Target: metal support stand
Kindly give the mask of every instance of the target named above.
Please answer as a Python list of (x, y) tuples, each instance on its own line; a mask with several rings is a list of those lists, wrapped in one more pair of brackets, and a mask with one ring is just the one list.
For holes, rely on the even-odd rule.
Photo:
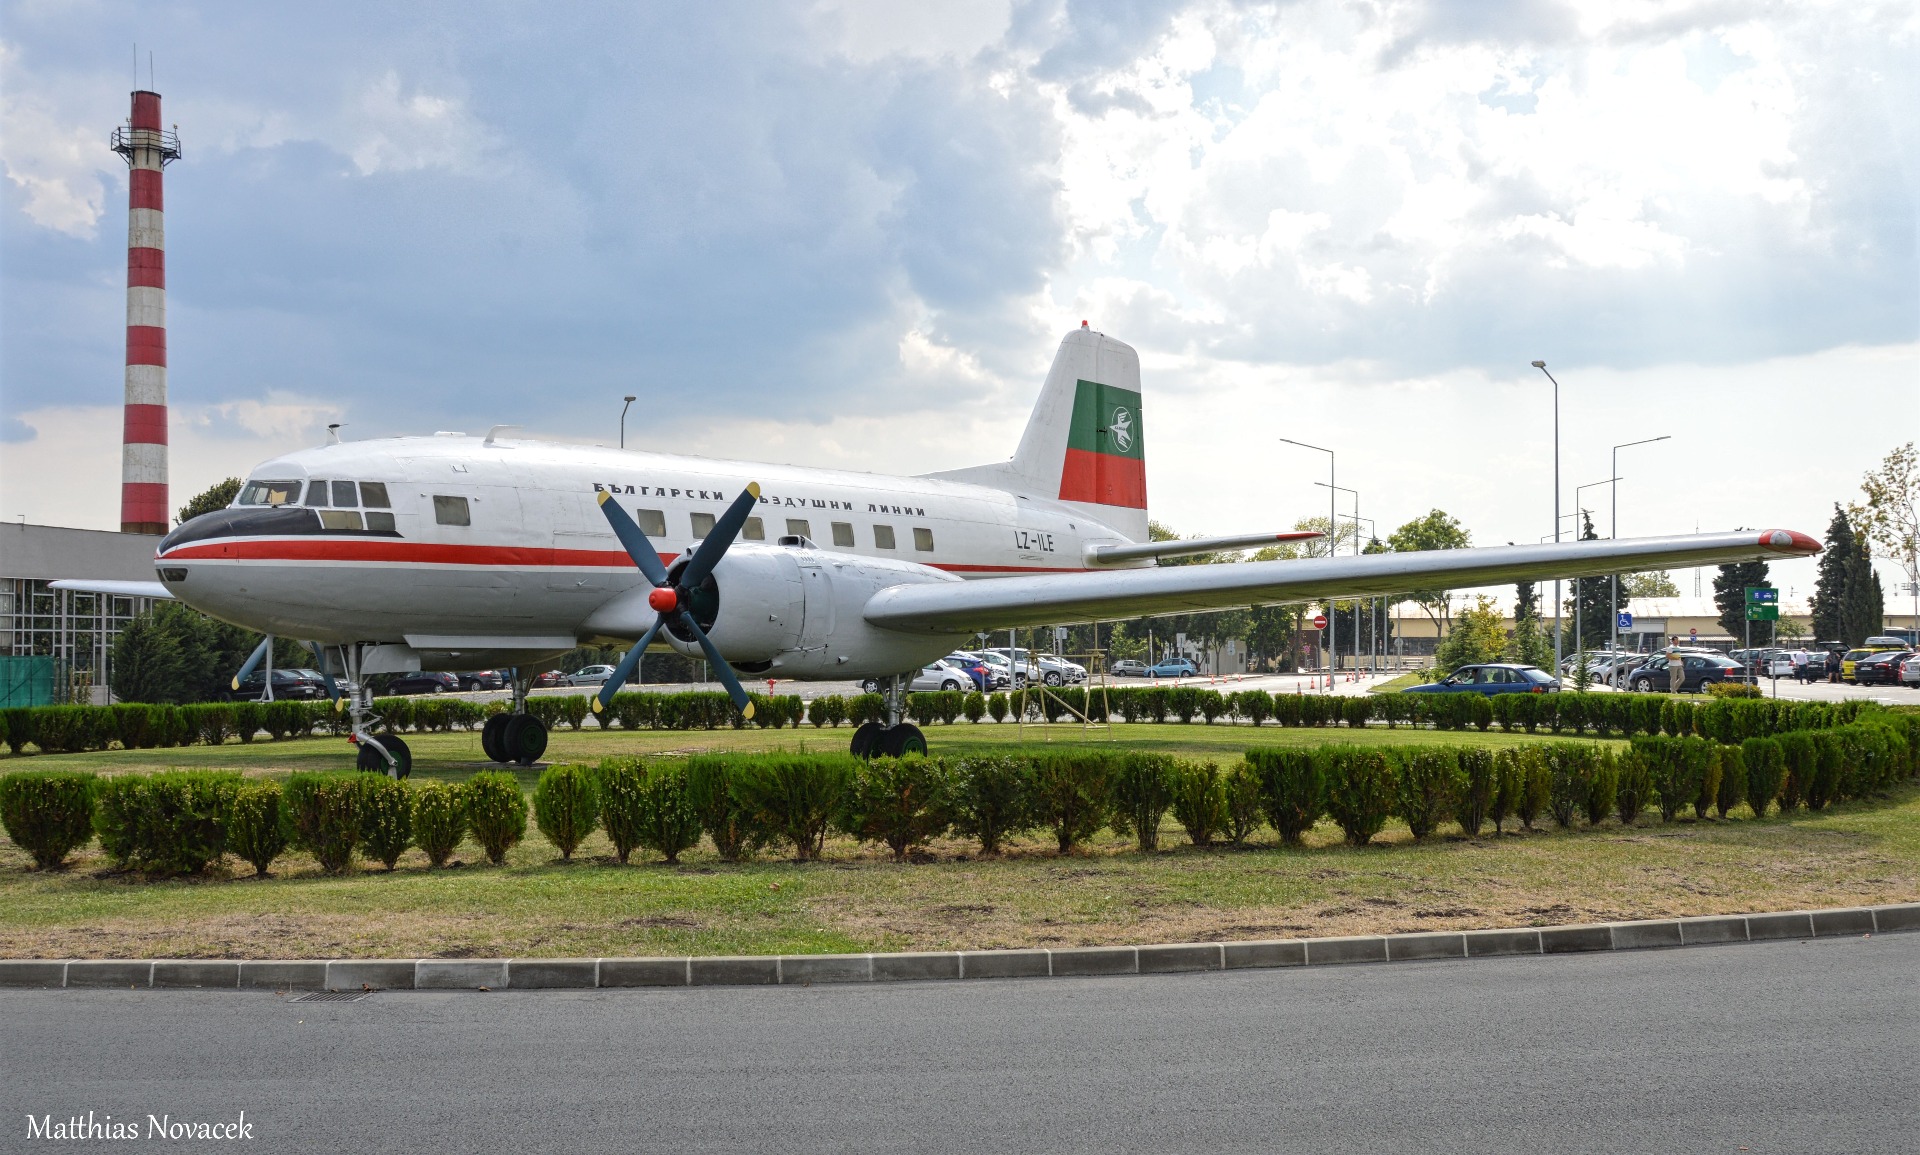
[(372, 693), (362, 673), (362, 643), (350, 643), (342, 647), (348, 679), (354, 687), (349, 698), (350, 739), (357, 747), (373, 749), (385, 763), (389, 777), (398, 777), (398, 763), (396, 757), (373, 732), (382, 720), (372, 709)]

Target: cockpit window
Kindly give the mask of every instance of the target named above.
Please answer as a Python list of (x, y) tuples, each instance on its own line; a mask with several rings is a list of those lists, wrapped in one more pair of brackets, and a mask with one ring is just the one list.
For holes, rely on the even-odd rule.
[(351, 508), (359, 506), (355, 483), (351, 481), (341, 481), (337, 480), (332, 482), (332, 504), (337, 507)]
[(386, 484), (375, 482), (362, 482), (360, 486), (362, 505), (368, 508), (379, 509), (391, 508)]
[(257, 480), (248, 482), (243, 489), (236, 504), (243, 506), (279, 506), (297, 502), (303, 484), (296, 480)]
[(329, 503), (329, 483), (324, 480), (315, 480), (309, 486), (307, 496), (304, 504), (310, 507), (325, 508)]

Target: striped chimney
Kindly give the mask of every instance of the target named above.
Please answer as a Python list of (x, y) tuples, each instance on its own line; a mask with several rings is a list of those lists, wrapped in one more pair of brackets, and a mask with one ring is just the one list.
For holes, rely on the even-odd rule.
[(160, 94), (144, 90), (133, 92), (130, 121), (113, 132), (111, 147), (129, 163), (130, 179), (121, 532), (161, 535), (168, 529), (168, 436), (164, 236), (162, 182), (164, 166), (181, 156), (177, 135), (162, 128)]

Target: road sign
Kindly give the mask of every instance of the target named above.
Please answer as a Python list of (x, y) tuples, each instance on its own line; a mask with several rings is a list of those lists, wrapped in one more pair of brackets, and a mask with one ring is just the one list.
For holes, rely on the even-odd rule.
[(1620, 629), (1630, 629), (1633, 624), (1633, 615), (1629, 612), (1620, 612), (1617, 617), (1617, 624)]
[(1749, 604), (1746, 608), (1746, 621), (1779, 621), (1779, 606), (1770, 604)]
[(1777, 603), (1779, 599), (1779, 592), (1776, 588), (1745, 587), (1745, 599), (1748, 605)]
[(1318, 630), (1325, 630), (1328, 624), (1328, 620), (1324, 614), (1318, 614), (1312, 620), (1314, 628)]
[(1690, 628), (1689, 633), (1689, 637), (1697, 639), (1697, 628)]

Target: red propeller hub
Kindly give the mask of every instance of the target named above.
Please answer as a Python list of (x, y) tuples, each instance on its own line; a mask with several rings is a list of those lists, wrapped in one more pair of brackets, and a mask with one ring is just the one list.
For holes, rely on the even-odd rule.
[(657, 587), (648, 595), (648, 605), (659, 614), (667, 614), (676, 610), (678, 603), (677, 595), (674, 589), (667, 587)]

